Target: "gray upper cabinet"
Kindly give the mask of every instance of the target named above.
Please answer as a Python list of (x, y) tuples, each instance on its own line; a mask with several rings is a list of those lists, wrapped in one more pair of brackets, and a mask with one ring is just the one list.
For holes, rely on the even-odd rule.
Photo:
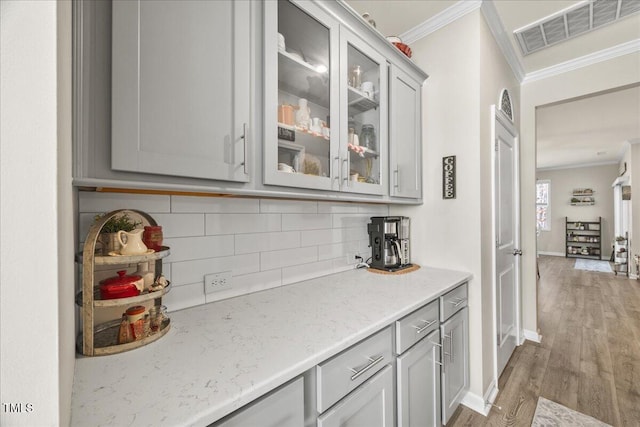
[(244, 182), (249, 181), (248, 166), (248, 128), (250, 124), (250, 3), (245, 1), (114, 1), (112, 11), (112, 169), (116, 170)]
[(392, 65), (390, 72), (390, 117), (389, 121), (390, 141), (390, 193), (391, 197), (411, 198), (418, 199), (422, 198), (422, 155), (421, 89), (422, 83), (417, 81), (397, 66)]
[(265, 184), (383, 196), (387, 194), (388, 79), (386, 58), (363, 38), (343, 25), (317, 3), (281, 0), (265, 3), (265, 41), (264, 172)]
[(274, 1), (264, 3), (264, 155), (264, 184), (321, 190), (338, 190), (337, 181), (339, 177), (338, 163), (333, 161), (338, 155), (339, 136), (336, 131), (339, 105), (339, 56), (339, 23), (329, 14), (313, 2)]

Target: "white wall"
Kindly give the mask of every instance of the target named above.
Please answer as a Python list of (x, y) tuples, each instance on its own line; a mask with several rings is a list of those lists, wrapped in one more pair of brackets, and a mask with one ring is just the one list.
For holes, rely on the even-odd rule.
[(0, 402), (0, 425), (68, 425), (74, 362), (74, 345), (73, 310), (68, 309), (73, 303), (73, 250), (71, 188), (70, 90), (71, 86), (71, 2), (15, 1), (1, 1), (0, 6), (1, 25), (0, 48), (0, 192), (2, 196), (0, 210), (0, 256), (2, 268), (0, 272), (0, 311), (2, 331), (0, 341)]
[[(536, 107), (577, 97), (608, 90), (640, 82), (640, 53), (633, 53), (571, 71), (552, 77), (523, 84), (521, 88), (521, 186), (522, 244), (523, 248), (536, 248), (535, 190), (536, 168), (536, 126), (535, 111)], [(536, 250), (523, 251), (523, 321), (525, 330), (537, 331)]]
[[(602, 249), (601, 258), (606, 260), (610, 259), (612, 243), (614, 238), (614, 208), (612, 183), (618, 176), (618, 164), (591, 166), (565, 169), (541, 170), (537, 172), (537, 179), (551, 180), (551, 209), (550, 213), (551, 231), (541, 231), (538, 240), (538, 252), (554, 255), (565, 255), (565, 221), (567, 216), (570, 221), (597, 221), (598, 217), (602, 217)], [(591, 206), (574, 206), (570, 204), (573, 190), (579, 188), (590, 188), (594, 190), (594, 196), (595, 204)]]

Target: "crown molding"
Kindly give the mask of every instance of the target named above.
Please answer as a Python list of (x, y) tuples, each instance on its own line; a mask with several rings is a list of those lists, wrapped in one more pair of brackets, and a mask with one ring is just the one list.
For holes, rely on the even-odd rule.
[(525, 78), (525, 71), (519, 58), (511, 43), (509, 35), (504, 28), (501, 20), (493, 3), (493, 0), (484, 0), (482, 3), (481, 10), (490, 29), (496, 41), (506, 60), (519, 82), (522, 83)]
[(536, 171), (549, 171), (558, 170), (571, 169), (600, 166), (615, 165), (619, 164), (619, 160), (610, 160), (612, 161), (597, 162), (566, 165), (548, 167), (544, 167), (536, 168)]
[(640, 39), (636, 39), (625, 43), (568, 61), (556, 65), (532, 72), (527, 73), (522, 83), (524, 84), (558, 75), (619, 57), (630, 54), (640, 52)]
[(424, 22), (399, 35), (403, 42), (409, 44), (413, 43), (418, 40), (453, 22), (469, 13), (478, 9), (482, 6), (483, 0), (463, 0), (458, 2)]

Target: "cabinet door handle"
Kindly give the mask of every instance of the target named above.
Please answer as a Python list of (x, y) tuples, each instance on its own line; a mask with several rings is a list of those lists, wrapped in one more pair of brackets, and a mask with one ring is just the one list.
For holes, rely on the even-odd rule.
[(458, 298), (456, 298), (455, 301), (450, 301), (448, 302), (454, 305), (454, 307), (458, 307), (461, 304), (467, 301), (466, 299)]
[(345, 172), (342, 179), (345, 183), (345, 186), (349, 187), (349, 158), (347, 154), (347, 159), (346, 157), (343, 161), (343, 168)]
[(334, 164), (335, 170), (335, 175), (334, 179), (339, 180), (340, 180), (340, 164), (339, 160), (340, 160), (339, 156), (338, 156), (334, 158), (334, 161), (338, 163), (335, 166)]
[(396, 169), (394, 171), (394, 188), (399, 188), (399, 170), (397, 166)]
[(431, 344), (437, 346), (441, 348), (443, 347), (441, 343), (437, 343), (437, 342), (430, 341)]
[(243, 141), (244, 148), (243, 149), (243, 156), (244, 158), (242, 164), (244, 168), (244, 175), (248, 175), (247, 154), (248, 144), (247, 139), (247, 124), (243, 122), (243, 132), (241, 138)]
[(454, 332), (453, 328), (450, 332), (450, 357), (451, 363), (453, 363), (455, 362), (455, 358), (453, 342), (454, 336)]
[(436, 320), (428, 321), (420, 319), (421, 322), (425, 323), (425, 326), (421, 327), (413, 325), (411, 326), (416, 329), (416, 334), (419, 334), (430, 327), (438, 321)]
[(370, 357), (366, 358), (370, 361), (365, 367), (358, 371), (354, 369), (350, 368), (348, 369), (355, 374), (350, 377), (350, 378), (353, 382), (355, 380), (369, 370), (384, 359), (384, 355), (383, 357), (382, 355), (374, 359)]
[(449, 357), (450, 364), (451, 363), (453, 363), (453, 360), (451, 355), (452, 347), (452, 335), (446, 335), (446, 333), (443, 337), (443, 339), (449, 339), (449, 351), (448, 353), (444, 351), (444, 346), (443, 349), (443, 354)]

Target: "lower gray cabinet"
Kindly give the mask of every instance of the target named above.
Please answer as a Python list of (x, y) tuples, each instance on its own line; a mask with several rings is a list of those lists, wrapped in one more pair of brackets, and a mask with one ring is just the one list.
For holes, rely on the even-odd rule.
[(212, 425), (215, 427), (299, 427), (304, 425), (304, 388), (303, 377), (298, 378), (251, 404), (241, 409), (227, 418)]
[(441, 325), (442, 343), (442, 352), (443, 356), (442, 365), (442, 423), (446, 424), (458, 406), (469, 386), (469, 360), (468, 337), (468, 308), (464, 307)]
[(437, 426), (441, 424), (440, 397), (441, 393), (440, 360), (440, 333), (437, 329), (403, 354), (397, 357), (397, 391), (398, 413), (398, 427), (418, 427)]
[(317, 427), (394, 427), (394, 401), (393, 370), (391, 365), (387, 365), (382, 370), (351, 393), (341, 401), (318, 418)]

